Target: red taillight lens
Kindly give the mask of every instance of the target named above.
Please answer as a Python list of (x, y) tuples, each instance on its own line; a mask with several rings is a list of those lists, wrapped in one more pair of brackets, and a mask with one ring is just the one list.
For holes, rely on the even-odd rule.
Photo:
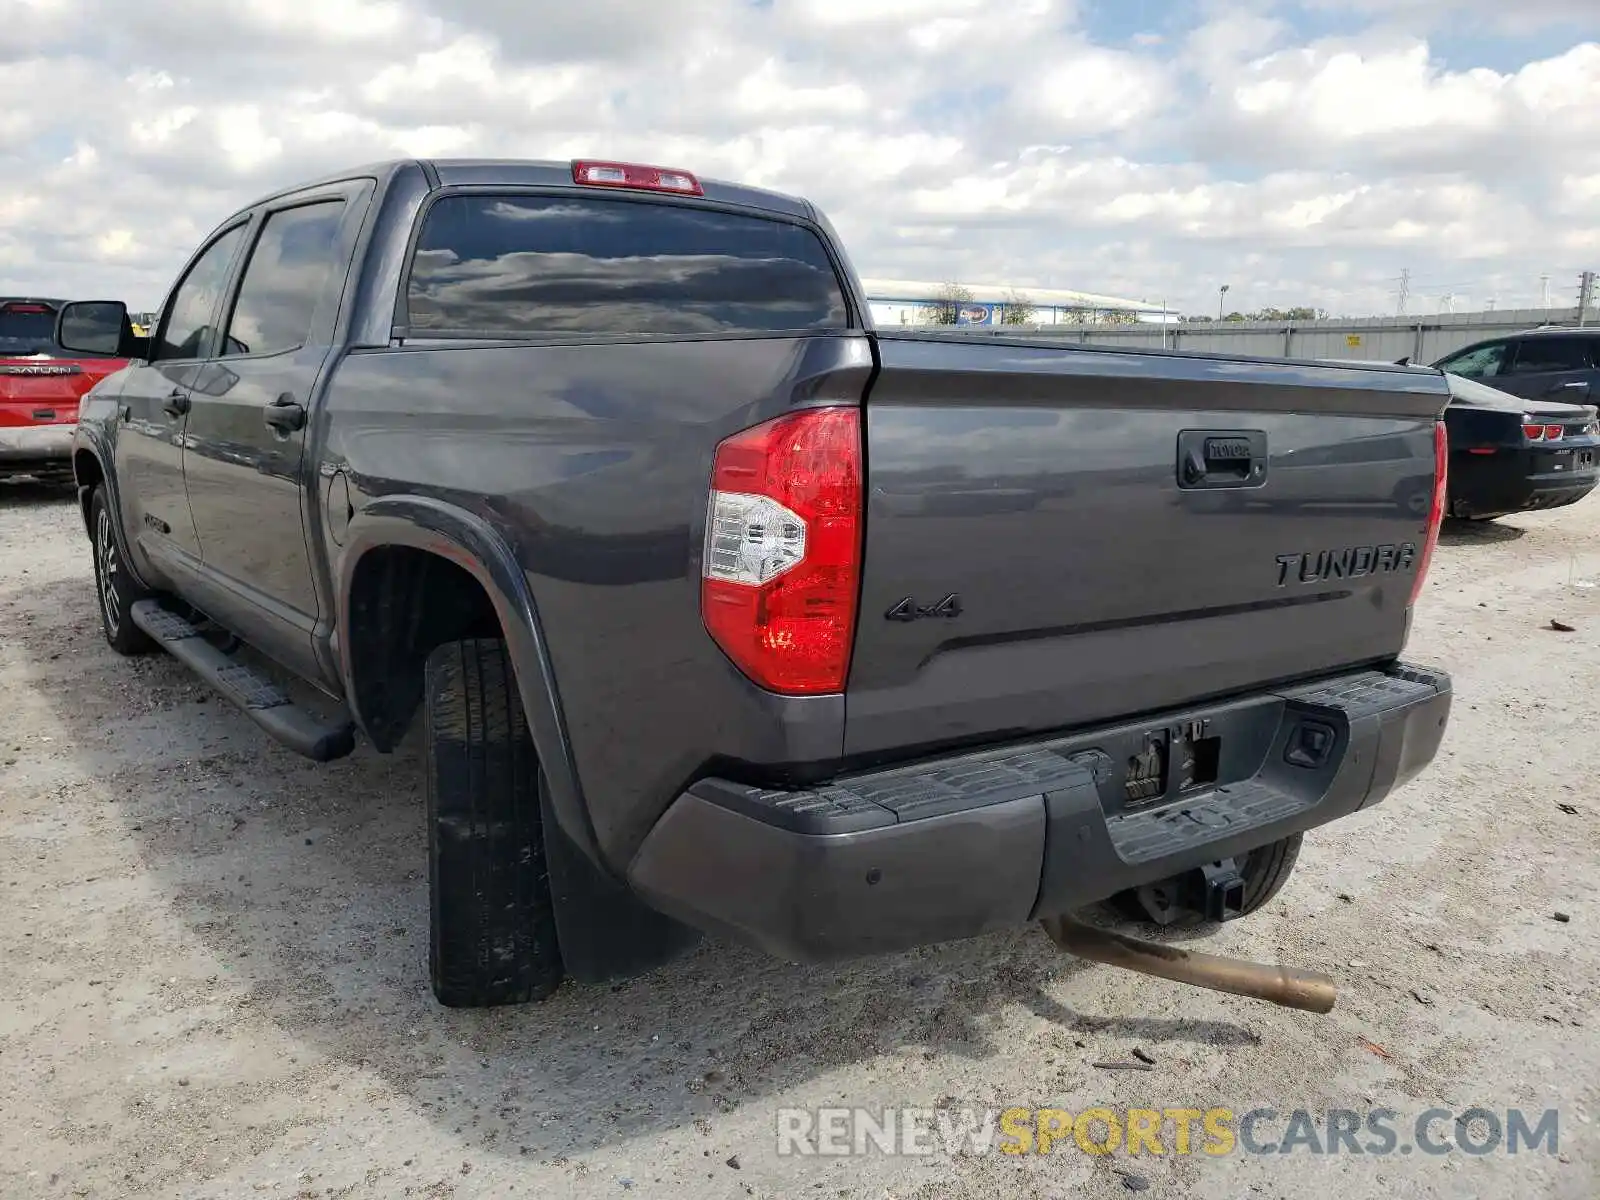
[(763, 688), (783, 694), (814, 694), (843, 691), (854, 639), (860, 573), (863, 481), (859, 409), (830, 407), (799, 411), (734, 435), (718, 445), (712, 475), (702, 573), (701, 617), (712, 638), (744, 673)]
[(1440, 421), (1435, 424), (1434, 439), (1435, 461), (1435, 480), (1427, 526), (1410, 597), (1410, 605), (1415, 605), (1423, 588), (1440, 533), (1445, 512), (1448, 470), (1448, 440), (1444, 422)]
[(575, 183), (580, 185), (658, 191), (703, 197), (703, 190), (695, 175), (686, 171), (630, 163), (577, 160), (572, 163), (572, 176)]
[(1564, 428), (1560, 425), (1546, 425), (1544, 428), (1544, 440), (1549, 441), (1562, 440), (1564, 433)]

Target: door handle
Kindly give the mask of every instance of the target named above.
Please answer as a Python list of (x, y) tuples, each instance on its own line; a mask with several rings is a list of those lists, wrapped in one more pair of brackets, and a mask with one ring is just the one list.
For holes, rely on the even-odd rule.
[(1180, 433), (1178, 441), (1178, 484), (1183, 489), (1206, 489), (1256, 487), (1264, 484), (1268, 462), (1266, 433), (1258, 430), (1213, 431), (1209, 430), (1186, 430)]
[(174, 418), (182, 416), (189, 412), (191, 404), (190, 398), (186, 391), (175, 389), (164, 400), (162, 406), (164, 412)]
[(306, 420), (306, 412), (304, 407), (296, 401), (290, 393), (282, 393), (264, 409), (264, 418), (267, 424), (279, 432), (286, 434), (303, 428)]

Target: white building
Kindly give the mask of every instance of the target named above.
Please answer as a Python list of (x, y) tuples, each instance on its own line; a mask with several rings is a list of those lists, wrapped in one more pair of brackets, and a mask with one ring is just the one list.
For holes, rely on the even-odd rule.
[[(1037, 325), (1074, 324), (1106, 320), (1111, 313), (1144, 321), (1161, 322), (1165, 311), (1162, 304), (1078, 291), (1007, 285), (961, 283), (961, 287), (973, 298), (962, 304), (959, 325), (997, 325), (1003, 323), (1003, 312), (1008, 301), (1020, 296), (1033, 308), (1028, 323)], [(929, 323), (929, 311), (949, 284), (938, 282), (889, 279), (862, 279), (875, 325), (882, 327), (923, 325)]]

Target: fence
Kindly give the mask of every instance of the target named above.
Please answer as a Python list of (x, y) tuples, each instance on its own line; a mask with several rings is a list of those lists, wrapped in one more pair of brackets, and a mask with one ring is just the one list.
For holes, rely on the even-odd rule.
[[(1409, 356), (1413, 362), (1428, 363), (1474, 342), (1547, 324), (1575, 325), (1579, 321), (1577, 308), (1512, 310), (1390, 318), (1336, 319), (1295, 322), (1199, 322), (1174, 325), (1062, 325), (984, 330), (999, 336), (1009, 333), (1102, 345), (1177, 349), (1257, 356), (1279, 356), (1306, 359), (1360, 359), (1393, 361)], [(1598, 323), (1591, 310), (1589, 323)]]

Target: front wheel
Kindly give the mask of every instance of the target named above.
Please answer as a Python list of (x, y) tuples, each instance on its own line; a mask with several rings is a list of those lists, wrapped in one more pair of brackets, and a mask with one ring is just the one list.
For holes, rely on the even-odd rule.
[(154, 641), (133, 623), (129, 611), (132, 604), (151, 595), (131, 579), (124, 564), (105, 485), (95, 486), (90, 505), (90, 524), (98, 602), (105, 641), (119, 654), (129, 656), (147, 653), (156, 647)]
[(540, 813), (541, 773), (503, 640), (474, 638), (440, 645), (425, 663), (426, 762), (430, 883), (430, 975), (438, 1002), (454, 1008), (523, 1003), (554, 993), (563, 977)]

